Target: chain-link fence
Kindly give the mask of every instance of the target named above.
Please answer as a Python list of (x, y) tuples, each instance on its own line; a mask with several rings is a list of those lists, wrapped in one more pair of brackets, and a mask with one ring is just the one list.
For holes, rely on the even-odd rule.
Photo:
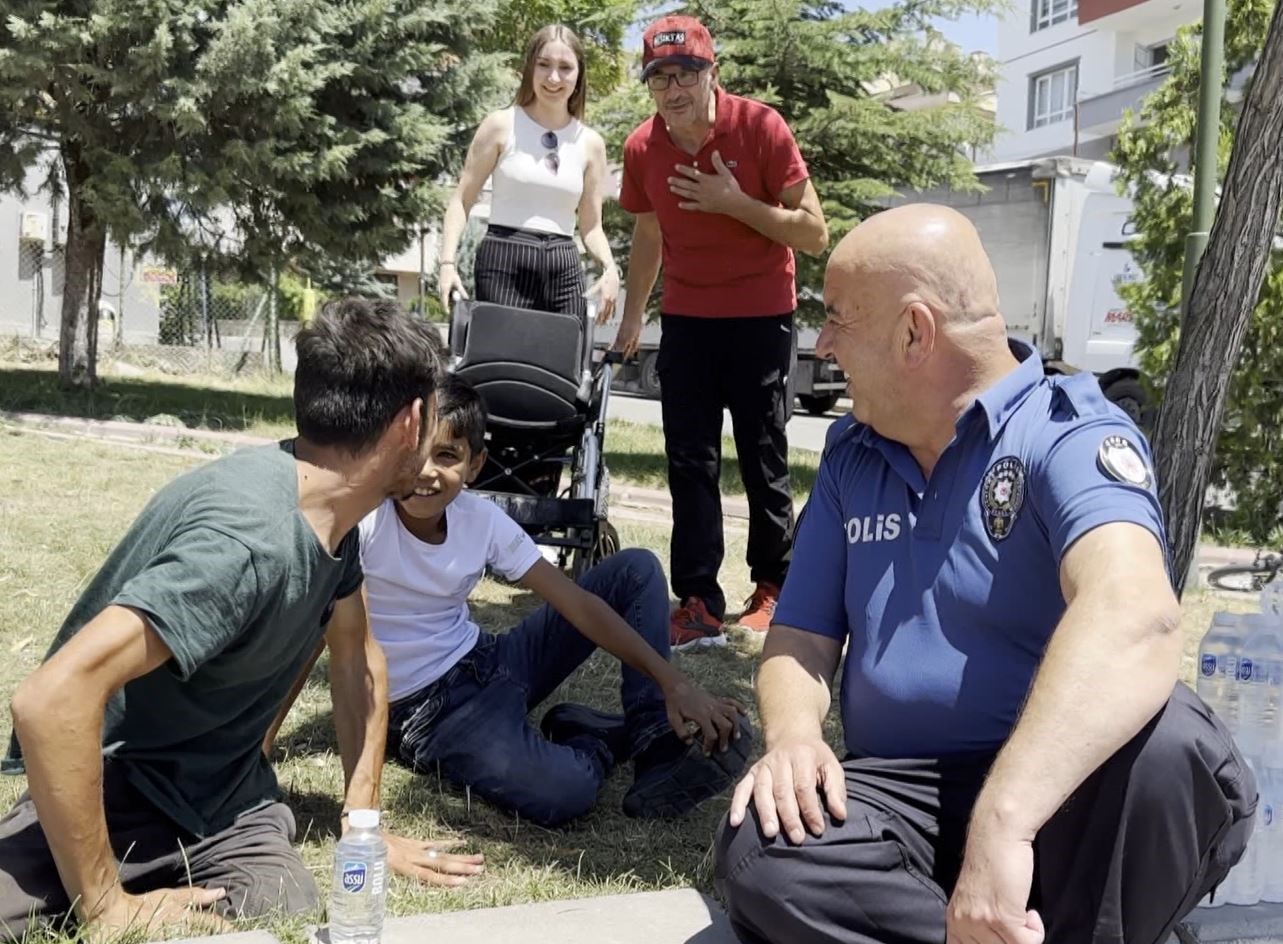
[(6, 293), (4, 319), (6, 323), (34, 337), (41, 337), (56, 332), (61, 309), (64, 274), (62, 246), (54, 246), (51, 250), (41, 240), (23, 239), (17, 243), (17, 291)]
[[(232, 375), (269, 371), (273, 360), (271, 294), (267, 287), (214, 276), (203, 270), (177, 270), (163, 265), (141, 262), (109, 248), (99, 309), (99, 363), (105, 366), (115, 363), (173, 374), (206, 373)], [(6, 288), (0, 301), (0, 358), (29, 362), (56, 359), (64, 282), (61, 246), (51, 251), (38, 240), (20, 242), (16, 289)], [(298, 305), (278, 294), (276, 312), (283, 370), (292, 369), (292, 338), (297, 326)]]

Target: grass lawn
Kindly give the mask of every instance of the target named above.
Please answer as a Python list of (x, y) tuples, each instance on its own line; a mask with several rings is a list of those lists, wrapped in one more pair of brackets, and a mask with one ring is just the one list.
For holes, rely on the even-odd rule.
[[(388, 903), (392, 914), (482, 907), (520, 902), (682, 886), (711, 887), (710, 843), (725, 801), (710, 803), (679, 823), (638, 823), (618, 812), (632, 772), (618, 770), (607, 784), (596, 812), (567, 829), (550, 831), (520, 822), (429, 777), (417, 777), (390, 765), (384, 780), (384, 805), (394, 829), (429, 838), (459, 837), (488, 858), (488, 875), (463, 891), (428, 890), (397, 880)], [(0, 735), (8, 732), (8, 699), (19, 680), (38, 664), (48, 643), (80, 590), (150, 495), (174, 475), (204, 459), (143, 451), (125, 446), (56, 440), (0, 428), (0, 653)], [(68, 397), (53, 390), (46, 371), (0, 369), (0, 404), (8, 408), (54, 410), (75, 415), (145, 417), (163, 411), (272, 436), (289, 431), (288, 399), (282, 389), (243, 389), (235, 384), (202, 391), (173, 381), (113, 381), (97, 394)], [(323, 661), (287, 722), (279, 742), (278, 774), (297, 817), (304, 856), (324, 889), (328, 885), (343, 775), (335, 750)], [(700, 683), (752, 705), (751, 687), (760, 643), (735, 632), (727, 649), (677, 657), (677, 663)], [(614, 474), (662, 481), (654, 430), (611, 426)], [(546, 703), (572, 699), (611, 709), (617, 706), (617, 667), (599, 654)], [(503, 630), (533, 608), (529, 594), (486, 581), (474, 600), (473, 614), (485, 629)], [(1247, 608), (1252, 602), (1192, 593), (1185, 604), (1185, 677), (1192, 680), (1196, 643), (1217, 608)], [(749, 591), (742, 529), (728, 530), (725, 582), (732, 601)], [(625, 545), (649, 547), (667, 560), (668, 528), (621, 519), (617, 523)], [(22, 777), (0, 778), (0, 812), (24, 789)], [(289, 941), (303, 941), (302, 921), (270, 926)], [(836, 740), (838, 727), (830, 717), (829, 732)]]
[[(709, 848), (723, 806), (715, 802), (674, 824), (641, 823), (624, 817), (618, 808), (632, 777), (629, 768), (614, 773), (595, 812), (566, 830), (546, 830), (515, 819), (440, 783), (389, 764), (384, 779), (384, 804), (394, 828), (427, 838), (460, 837), (487, 857), (488, 874), (460, 892), (428, 890), (398, 880), (388, 902), (393, 913), (484, 907), (510, 903), (692, 885), (711, 887)], [(203, 459), (158, 454), (117, 445), (50, 440), (38, 434), (0, 430), (0, 548), (0, 734), (9, 731), (8, 700), (18, 682), (37, 666), (69, 607), (126, 527), (157, 487)], [(279, 779), (297, 816), (304, 856), (324, 888), (329, 881), (342, 781), (322, 661), (287, 722), (279, 741)], [(683, 669), (711, 689), (752, 704), (751, 683), (759, 642), (733, 633), (731, 646), (711, 653), (676, 657)], [(546, 706), (569, 699), (617, 709), (618, 669), (611, 659), (596, 655)], [(504, 630), (535, 606), (529, 594), (486, 580), (473, 600), (473, 615), (485, 629)], [(728, 532), (726, 583), (732, 598), (749, 591), (742, 532)], [(625, 545), (650, 547), (666, 558), (667, 528), (621, 520), (618, 524)], [(25, 786), (21, 777), (0, 777), (0, 811), (7, 809)], [(293, 940), (302, 940), (302, 923), (273, 925), (273, 930)]]
[[(198, 376), (186, 377), (150, 373), (140, 377), (105, 376), (96, 390), (67, 392), (58, 388), (55, 369), (0, 363), (0, 409), (18, 412), (33, 412), (101, 420), (115, 419), (142, 422), (159, 415), (176, 418), (190, 428), (238, 432), (277, 439), (294, 435), (291, 379), (262, 377), (233, 380)], [(666, 488), (666, 461), (662, 434), (656, 427), (611, 421), (606, 436), (607, 460), (614, 478), (653, 488)], [(795, 449), (789, 459), (796, 498), (802, 499), (810, 492), (818, 465), (818, 454)], [(734, 441), (723, 436), (722, 494), (743, 495), (744, 488), (739, 476)]]

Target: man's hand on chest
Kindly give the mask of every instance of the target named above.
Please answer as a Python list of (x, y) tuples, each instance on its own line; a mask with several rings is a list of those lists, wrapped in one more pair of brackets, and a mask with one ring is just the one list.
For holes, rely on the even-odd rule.
[(710, 173), (688, 165), (676, 165), (675, 175), (667, 177), (670, 191), (679, 197), (679, 209), (722, 214), (735, 217), (751, 198), (744, 193), (735, 176), (722, 159), (719, 151), (713, 151), (712, 158), (714, 171)]

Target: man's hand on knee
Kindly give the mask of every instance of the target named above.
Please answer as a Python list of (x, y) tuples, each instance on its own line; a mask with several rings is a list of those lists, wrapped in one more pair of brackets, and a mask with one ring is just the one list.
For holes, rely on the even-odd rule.
[(789, 842), (796, 844), (803, 842), (808, 831), (815, 836), (822, 836), (825, 826), (823, 806), (835, 820), (844, 820), (846, 815), (846, 795), (845, 774), (834, 752), (821, 738), (810, 738), (781, 742), (753, 765), (737, 786), (732, 799), (728, 823), (737, 828), (744, 820), (750, 800), (755, 805), (766, 838), (773, 838), (782, 831)]

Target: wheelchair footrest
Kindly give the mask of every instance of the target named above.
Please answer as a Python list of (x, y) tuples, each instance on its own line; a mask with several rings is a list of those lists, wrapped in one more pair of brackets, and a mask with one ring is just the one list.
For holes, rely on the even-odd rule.
[(518, 523), (524, 526), (545, 527), (568, 527), (591, 528), (595, 521), (595, 502), (591, 499), (568, 499), (546, 498), (499, 492), (476, 491), (475, 494), (493, 501)]

